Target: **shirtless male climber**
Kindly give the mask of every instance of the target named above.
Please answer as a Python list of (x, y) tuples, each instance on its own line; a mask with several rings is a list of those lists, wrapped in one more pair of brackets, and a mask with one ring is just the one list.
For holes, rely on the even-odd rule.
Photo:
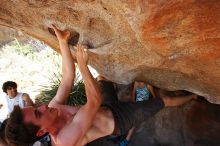
[(60, 31), (54, 26), (52, 26), (58, 39), (62, 56), (62, 72), (63, 74), (61, 83), (55, 96), (49, 104), (49, 105), (43, 105), (36, 108), (34, 107), (27, 107), (23, 109), (16, 107), (10, 116), (6, 125), (5, 138), (10, 145), (19, 146), (24, 146), (29, 145), (36, 141), (38, 137), (43, 135), (48, 132), (52, 138), (56, 146), (82, 146), (87, 144), (87, 143), (102, 137), (113, 134), (125, 134), (131, 127), (136, 125), (157, 113), (158, 111), (167, 106), (178, 106), (196, 97), (195, 95), (178, 98), (171, 98), (167, 97), (154, 99), (139, 103), (121, 102), (116, 102), (110, 100), (106, 102), (101, 102), (108, 98), (115, 99), (116, 95), (113, 89), (111, 82), (103, 81), (99, 81), (99, 83), (93, 78), (87, 66), (88, 58), (87, 50), (81, 45), (76, 45), (76, 58), (78, 66), (84, 81), (87, 99), (87, 103), (82, 106), (70, 106), (64, 105), (66, 100), (69, 96), (75, 77), (75, 67), (72, 55), (67, 43), (70, 35), (70, 31)]

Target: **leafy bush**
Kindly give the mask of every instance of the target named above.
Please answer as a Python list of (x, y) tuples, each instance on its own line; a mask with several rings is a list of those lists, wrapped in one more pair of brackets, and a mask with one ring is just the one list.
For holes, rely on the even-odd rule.
[[(61, 77), (62, 77), (60, 73), (59, 72), (57, 73), (53, 73), (51, 80), (50, 85), (44, 86), (43, 85), (41, 91), (40, 89), (40, 93), (38, 96), (35, 100), (35, 104), (37, 105), (44, 104), (48, 104), (56, 94), (56, 93), (61, 82)], [(86, 99), (85, 88), (84, 84), (82, 80), (79, 80), (79, 73), (77, 73), (76, 76), (75, 80), (74, 85), (72, 88), (72, 90), (68, 99), (66, 102), (67, 105), (82, 105), (86, 103)]]

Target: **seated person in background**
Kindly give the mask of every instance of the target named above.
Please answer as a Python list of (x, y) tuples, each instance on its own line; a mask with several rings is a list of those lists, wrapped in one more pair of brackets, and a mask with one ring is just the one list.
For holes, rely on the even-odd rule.
[(22, 93), (17, 91), (17, 84), (15, 82), (11, 81), (7, 81), (3, 84), (2, 88), (3, 92), (7, 93), (6, 94), (5, 98), (6, 98), (8, 104), (9, 112), (11, 112), (12, 111), (14, 106), (17, 105), (18, 105), (22, 108), (26, 106), (33, 106), (33, 102), (27, 93)]
[[(150, 85), (145, 83), (146, 82), (139, 81), (135, 81), (133, 86), (132, 95), (131, 95), (133, 103), (134, 102), (140, 102), (148, 100), (151, 98), (155, 98), (156, 97), (154, 91), (153, 86)], [(134, 127), (132, 127), (128, 132), (128, 133), (125, 139), (124, 139), (118, 144), (121, 146), (126, 146), (129, 142), (136, 128)]]
[(154, 97), (152, 98), (156, 97), (152, 86), (143, 82), (139, 81), (141, 82), (134, 82), (134, 85), (132, 93), (132, 101), (136, 102), (141, 101), (147, 100), (152, 97)]
[[(145, 102), (137, 102), (139, 103), (113, 101), (118, 98), (117, 97), (112, 84), (113, 83), (102, 80), (98, 82), (94, 79), (87, 66), (88, 58), (87, 50), (81, 45), (77, 45), (76, 50), (76, 57), (78, 66), (84, 81), (87, 99), (87, 103), (82, 106), (69, 106), (65, 105), (65, 101), (69, 97), (75, 76), (75, 68), (74, 61), (67, 43), (70, 35), (70, 31), (60, 31), (54, 25), (53, 28), (58, 39), (62, 56), (62, 69), (63, 75), (61, 81), (61, 83), (55, 96), (49, 104), (49, 105), (43, 105), (37, 108), (29, 107), (22, 109), (16, 106), (7, 122), (5, 136), (9, 144), (13, 146), (24, 146), (29, 145), (36, 141), (37, 137), (49, 132), (56, 146), (81, 146), (99, 138), (109, 135), (116, 134), (124, 134), (132, 127), (138, 125), (145, 120), (157, 113), (158, 111), (167, 106), (177, 106), (187, 102), (196, 97), (195, 95), (192, 95), (180, 98), (167, 98), (169, 97), (151, 99)], [(110, 100), (101, 106), (102, 100), (110, 97)]]
[(11, 81), (5, 81), (7, 82), (3, 83), (2, 89), (6, 94), (6, 95), (0, 98), (0, 112), (1, 116), (0, 118), (1, 122), (6, 119), (9, 114), (13, 111), (15, 105), (17, 105), (23, 108), (27, 106), (33, 106), (33, 102), (27, 93), (22, 93), (17, 91), (17, 84), (15, 82)]

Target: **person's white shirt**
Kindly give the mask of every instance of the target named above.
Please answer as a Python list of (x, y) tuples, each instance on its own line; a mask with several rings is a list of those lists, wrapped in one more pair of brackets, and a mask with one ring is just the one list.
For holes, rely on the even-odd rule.
[(15, 97), (12, 99), (9, 98), (7, 94), (3, 93), (4, 94), (1, 94), (0, 99), (0, 103), (2, 106), (0, 109), (0, 122), (3, 122), (9, 115), (13, 110), (15, 105), (19, 105), (22, 108), (24, 108), (25, 105), (23, 100), (22, 97), (23, 93), (18, 92), (16, 96), (17, 97)]
[(0, 95), (0, 103), (1, 107), (0, 110), (0, 122), (3, 122), (7, 117), (9, 111), (6, 105), (7, 104), (6, 97), (5, 99), (6, 95), (7, 94), (3, 93), (1, 94)]

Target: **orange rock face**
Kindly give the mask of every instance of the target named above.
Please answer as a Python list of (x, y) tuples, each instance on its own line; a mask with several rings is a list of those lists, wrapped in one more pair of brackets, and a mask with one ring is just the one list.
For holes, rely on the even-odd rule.
[(69, 29), (75, 34), (79, 34), (79, 42), (85, 43), (90, 46), (90, 64), (101, 74), (107, 78), (119, 83), (129, 83), (135, 80), (142, 80), (161, 88), (172, 90), (187, 90), (203, 96), (212, 103), (220, 103), (220, 0), (115, 0), (68, 0), (62, 1), (46, 0), (42, 1), (36, 0), (1, 0), (0, 7), (0, 25), (16, 29), (45, 42), (59, 52), (57, 39), (48, 31), (48, 27), (53, 23), (61, 29)]

